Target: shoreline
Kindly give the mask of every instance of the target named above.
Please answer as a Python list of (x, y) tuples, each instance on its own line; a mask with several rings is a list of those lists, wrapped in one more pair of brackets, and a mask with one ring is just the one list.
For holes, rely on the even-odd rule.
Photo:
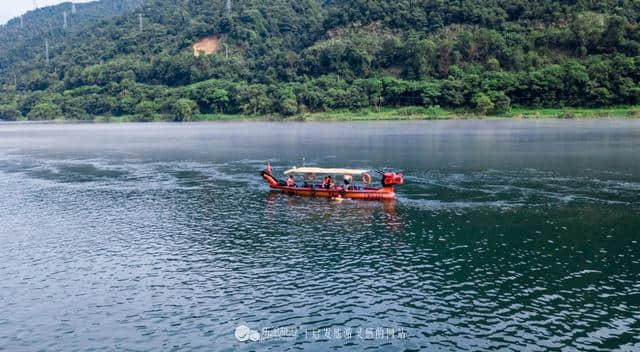
[(254, 122), (362, 122), (385, 121), (415, 121), (438, 120), (587, 120), (633, 120), (640, 119), (640, 106), (622, 106), (618, 107), (596, 108), (528, 108), (516, 107), (507, 113), (498, 115), (483, 115), (464, 110), (447, 110), (439, 108), (410, 107), (394, 108), (366, 109), (354, 111), (346, 110), (322, 112), (303, 113), (290, 116), (270, 115), (211, 114), (196, 114), (186, 121), (174, 121), (170, 116), (158, 115), (144, 121), (134, 115), (114, 116), (98, 116), (90, 120), (75, 120), (59, 118), (50, 120), (34, 120), (0, 121), (4, 123), (18, 122), (43, 123), (51, 122), (60, 123), (111, 123), (152, 122), (222, 122), (227, 121)]
[[(578, 119), (640, 119), (640, 106), (624, 106), (600, 108), (537, 108), (515, 107), (507, 113), (496, 115), (483, 115), (465, 110), (447, 110), (436, 107), (426, 107), (412, 106), (411, 107), (350, 110), (344, 110), (320, 112), (302, 113), (290, 116), (272, 115), (207, 114), (196, 114), (188, 122), (227, 121), (294, 122), (350, 122), (360, 121), (364, 122), (379, 121), (440, 120), (508, 120), (561, 119), (565, 120)], [(109, 117), (96, 118), (95, 122), (136, 122), (135, 117), (131, 116)], [(156, 121), (172, 122), (169, 118), (158, 118)]]
[(477, 114), (471, 111), (459, 110), (446, 110), (438, 108), (411, 107), (405, 108), (384, 108), (377, 111), (373, 110), (320, 112), (300, 115), (292, 118), (293, 120), (308, 121), (367, 121), (386, 120), (390, 121), (399, 120), (504, 120), (557, 119), (569, 120), (574, 119), (640, 119), (640, 106), (629, 106), (625, 107), (595, 108), (545, 108), (515, 108), (506, 114), (487, 115)]

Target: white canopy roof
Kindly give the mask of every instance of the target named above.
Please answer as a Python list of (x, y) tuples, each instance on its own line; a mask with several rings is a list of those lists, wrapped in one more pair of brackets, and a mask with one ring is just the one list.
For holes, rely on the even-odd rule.
[(298, 168), (294, 167), (294, 168), (288, 170), (284, 172), (285, 175), (292, 174), (331, 174), (354, 175), (360, 175), (368, 172), (368, 170), (362, 169), (354, 169), (332, 168), (305, 167)]

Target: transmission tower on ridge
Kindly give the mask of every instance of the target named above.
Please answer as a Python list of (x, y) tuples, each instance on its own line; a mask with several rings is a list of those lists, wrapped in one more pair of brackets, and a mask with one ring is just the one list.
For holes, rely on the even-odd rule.
[(76, 14), (77, 10), (76, 9), (76, 5), (73, 1), (72, 3), (72, 7), (71, 12), (72, 14)]
[(37, 4), (37, 0), (33, 0), (33, 6), (34, 10), (38, 8)]
[(49, 47), (48, 40), (49, 39), (45, 40), (45, 52), (46, 64), (49, 65)]
[(68, 26), (67, 21), (67, 11), (64, 11), (63, 14), (63, 21), (64, 19), (63, 25), (63, 29), (67, 29)]
[(142, 31), (143, 29), (143, 20), (141, 12), (139, 15), (139, 30)]
[(21, 15), (20, 18), (20, 28), (24, 28), (24, 22), (23, 15)]

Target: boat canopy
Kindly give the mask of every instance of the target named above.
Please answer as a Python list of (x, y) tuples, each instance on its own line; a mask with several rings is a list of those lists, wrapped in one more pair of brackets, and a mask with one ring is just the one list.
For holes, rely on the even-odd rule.
[(284, 172), (285, 175), (294, 174), (325, 174), (334, 175), (338, 174), (345, 175), (361, 175), (368, 172), (370, 170), (360, 169), (354, 169), (332, 168), (305, 167), (296, 168), (295, 167)]

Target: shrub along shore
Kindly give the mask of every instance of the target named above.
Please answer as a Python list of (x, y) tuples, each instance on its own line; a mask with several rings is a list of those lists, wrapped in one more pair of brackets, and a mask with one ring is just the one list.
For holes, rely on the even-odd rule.
[[(219, 114), (193, 114), (182, 120), (186, 122), (193, 121), (326, 121), (382, 121), (405, 120), (466, 120), (489, 119), (640, 119), (640, 106), (619, 106), (604, 108), (529, 108), (515, 107), (502, 115), (488, 115), (480, 114), (474, 111), (460, 110), (449, 110), (436, 107), (411, 107), (329, 111), (298, 114), (293, 116), (269, 115)], [(125, 115), (123, 116), (99, 116), (91, 121), (98, 122), (121, 123), (128, 122), (141, 122), (137, 115)], [(170, 115), (155, 115), (150, 119), (144, 119), (145, 122), (154, 121), (161, 122), (176, 121), (175, 117)], [(62, 119), (56, 119), (53, 121), (64, 122), (70, 122), (74, 120)]]

